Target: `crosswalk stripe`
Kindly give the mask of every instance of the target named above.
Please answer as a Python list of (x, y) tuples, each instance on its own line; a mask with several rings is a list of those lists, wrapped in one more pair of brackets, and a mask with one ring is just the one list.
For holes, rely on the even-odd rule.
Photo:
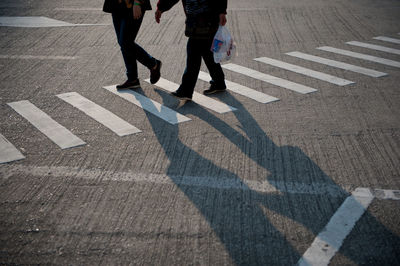
[(343, 86), (351, 84), (354, 84), (354, 82), (340, 78), (327, 74), (299, 66), (291, 64), (278, 60), (276, 60), (271, 58), (263, 57), (259, 57), (261, 58), (256, 58), (253, 60), (267, 64), (287, 70), (300, 74), (310, 77), (314, 78), (331, 83), (336, 85)]
[(7, 140), (1, 133), (0, 136), (0, 164), (14, 161), (23, 159), (25, 158), (23, 154), (17, 149), (16, 149), (14, 145)]
[(355, 41), (349, 41), (351, 42), (346, 42), (347, 44), (360, 47), (381, 51), (394, 54), (400, 55), (400, 50), (383, 46), (366, 43)]
[[(214, 111), (218, 113), (225, 113), (237, 110), (237, 109), (224, 103), (218, 101), (212, 98), (208, 97), (196, 92), (194, 92), (192, 100), (196, 103), (204, 107)], [(166, 90), (170, 92), (173, 92), (177, 90), (179, 86), (178, 84), (172, 82), (162, 78), (160, 78), (160, 79), (155, 85)], [(145, 81), (150, 83), (150, 79)]]
[[(258, 102), (263, 103), (268, 103), (272, 102), (279, 101), (279, 98), (274, 97), (260, 92), (242, 85), (226, 80), (225, 79), (226, 86), (227, 84), (227, 89), (241, 95), (252, 99)], [(207, 73), (200, 71), (199, 74), (199, 79), (200, 79), (207, 82), (211, 80), (211, 76)]]
[(176, 124), (192, 120), (185, 116), (180, 114), (173, 110), (165, 106), (161, 105), (161, 104), (142, 95), (132, 90), (126, 90), (118, 91), (115, 85), (103, 87), (103, 88), (111, 92), (147, 111), (171, 124)]
[(346, 50), (334, 48), (332, 47), (325, 46), (323, 47), (318, 47), (317, 49), (325, 51), (343, 55), (365, 60), (390, 66), (395, 67), (400, 67), (400, 62), (382, 58), (364, 54), (354, 52)]
[(336, 61), (316, 56), (307, 54), (300, 52), (295, 51), (293, 52), (285, 53), (288, 55), (310, 61), (323, 64), (341, 69), (342, 69), (373, 77), (380, 77), (385, 76), (388, 74), (386, 73), (377, 71), (370, 69), (357, 66), (338, 61)]
[(94, 119), (108, 128), (114, 132), (119, 136), (124, 136), (132, 134), (141, 132), (140, 130), (122, 119), (109, 111), (75, 92), (66, 93), (57, 95), (56, 96), (75, 107)]
[(262, 73), (258, 71), (238, 65), (231, 63), (226, 64), (222, 65), (223, 68), (239, 73), (243, 74), (256, 79), (287, 89), (303, 94), (311, 93), (317, 91), (316, 89), (303, 85), (296, 83), (283, 79), (277, 77)]
[(400, 44), (400, 39), (393, 38), (382, 36), (377, 36), (379, 37), (375, 37), (372, 39), (388, 42), (398, 44)]
[(28, 59), (46, 60), (73, 60), (77, 58), (78, 57), (72, 56), (48, 56), (30, 55), (8, 55), (2, 54), (4, 55), (0, 55), (0, 59), (25, 59), (30, 60)]
[(73, 134), (67, 129), (55, 121), (49, 116), (30, 102), (26, 100), (17, 102), (9, 103), (7, 104), (27, 120), (40, 131), (44, 134), (62, 149), (70, 148), (87, 144), (79, 138)]

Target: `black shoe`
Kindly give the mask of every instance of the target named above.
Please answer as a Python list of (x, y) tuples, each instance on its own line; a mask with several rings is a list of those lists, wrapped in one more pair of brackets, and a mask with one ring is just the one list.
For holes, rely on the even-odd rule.
[(209, 95), (215, 93), (221, 92), (225, 92), (226, 90), (226, 86), (217, 86), (214, 81), (210, 81), (211, 86), (210, 87), (208, 90), (203, 91), (204, 96), (205, 95)]
[(133, 81), (130, 81), (128, 80), (124, 83), (116, 86), (117, 89), (133, 89), (138, 88), (140, 87), (140, 83), (138, 79), (137, 79)]
[(185, 96), (180, 93), (179, 94), (176, 90), (175, 92), (171, 92), (171, 96), (172, 95), (181, 100), (186, 100), (191, 101), (192, 99), (191, 97)]
[(161, 76), (160, 69), (161, 71), (162, 62), (158, 60), (156, 60), (156, 65), (155, 69), (150, 69), (150, 83), (153, 84), (157, 83)]

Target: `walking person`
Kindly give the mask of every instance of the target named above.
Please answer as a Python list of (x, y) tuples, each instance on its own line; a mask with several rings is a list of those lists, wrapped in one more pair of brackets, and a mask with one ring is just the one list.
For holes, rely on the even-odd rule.
[[(183, 75), (181, 84), (177, 90), (171, 94), (182, 100), (191, 100), (197, 80), (201, 65), (202, 57), (208, 69), (212, 79), (210, 88), (202, 92), (206, 95), (218, 92), (222, 92), (226, 90), (225, 77), (220, 64), (215, 63), (211, 49), (213, 38), (218, 29), (219, 25), (225, 26), (226, 22), (226, 18), (227, 0), (182, 0), (183, 5), (186, 16), (186, 21), (185, 34), (188, 38), (187, 47), (187, 55), (186, 68)], [(159, 23), (163, 12), (167, 11), (173, 7), (180, 0), (159, 0), (155, 17), (157, 23)]]
[(117, 89), (131, 89), (140, 87), (140, 83), (138, 79), (138, 74), (137, 61), (138, 61), (150, 70), (150, 80), (152, 84), (156, 83), (159, 79), (161, 75), (160, 72), (162, 63), (150, 55), (140, 46), (135, 41), (136, 37), (142, 23), (143, 17), (146, 11), (152, 9), (151, 7), (150, 0), (105, 0), (103, 8), (103, 12), (111, 13), (118, 43), (120, 46), (126, 69), (127, 80), (124, 83), (117, 85)]

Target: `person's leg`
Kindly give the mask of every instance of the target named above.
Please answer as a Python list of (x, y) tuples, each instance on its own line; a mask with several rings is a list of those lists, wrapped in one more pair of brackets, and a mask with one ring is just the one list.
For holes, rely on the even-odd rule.
[(176, 92), (177, 96), (182, 96), (192, 98), (200, 69), (201, 63), (201, 53), (199, 49), (198, 40), (189, 37), (187, 45), (187, 53), (186, 68), (182, 77), (182, 82), (180, 86)]
[(151, 56), (140, 46), (135, 42), (136, 37), (141, 25), (143, 19), (144, 13), (140, 19), (134, 20), (131, 13), (123, 15), (113, 14), (113, 21), (117, 36), (118, 42), (121, 48), (121, 50), (125, 64), (128, 81), (136, 81), (138, 77), (137, 60), (151, 70), (151, 80), (153, 84), (160, 78), (160, 74), (161, 62), (157, 60)]
[(219, 63), (215, 63), (214, 59), (213, 54), (210, 49), (212, 41), (213, 40), (204, 40), (202, 44), (202, 56), (205, 63), (209, 71), (210, 75), (212, 79), (210, 82), (211, 86), (209, 90), (204, 91), (205, 94), (210, 94), (216, 92), (223, 91), (226, 89), (225, 78), (221, 65)]

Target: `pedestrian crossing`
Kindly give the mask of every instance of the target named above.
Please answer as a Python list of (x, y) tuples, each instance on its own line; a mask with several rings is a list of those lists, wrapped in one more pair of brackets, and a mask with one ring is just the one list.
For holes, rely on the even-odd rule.
[[(192, 101), (204, 107), (221, 114), (233, 111), (236, 111), (237, 109), (224, 103), (218, 101), (210, 97), (205, 96), (202, 94), (195, 92), (194, 92), (193, 96)], [(160, 78), (160, 79), (155, 85), (159, 87), (164, 89), (169, 92), (173, 92), (177, 90), (179, 86), (178, 84), (172, 82), (162, 78)], [(146, 82), (150, 83), (149, 79), (146, 80)]]
[[(76, 136), (69, 130), (60, 124), (39, 108), (29, 101), (25, 100), (16, 102), (11, 102), (7, 105), (62, 149), (72, 148), (85, 145), (85, 141)], [(72, 106), (121, 137), (142, 133), (140, 129), (129, 123), (100, 105), (83, 96), (75, 91), (56, 95), (56, 97)], [(115, 85), (102, 87), (107, 91), (119, 97), (170, 124), (175, 125), (185, 122), (189, 122), (193, 119), (179, 113), (179, 109), (168, 107), (134, 90), (117, 90)], [(238, 75), (261, 81), (300, 94), (316, 93), (317, 89), (285, 79), (267, 74), (258, 70), (232, 63), (228, 63), (221, 66), (226, 70)], [(285, 71), (289, 71), (322, 81), (322, 84), (328, 83), (338, 86), (347, 86), (355, 82), (304, 67), (268, 57), (258, 57), (253, 60)], [(352, 72), (374, 78), (388, 76), (388, 73), (347, 63), (297, 51), (285, 53), (286, 56)], [(269, 104), (282, 100), (278, 98), (240, 84), (226, 80), (227, 90), (261, 104)], [(328, 46), (322, 46), (315, 49), (370, 62), (396, 68), (400, 67), (400, 62), (393, 60), (346, 50)], [(193, 102), (216, 113), (221, 114), (238, 111), (235, 106), (231, 106), (211, 97), (195, 92), (193, 96)], [(0, 164), (24, 159), (26, 157), (0, 133)], [(357, 48), (365, 48), (382, 52), (392, 55), (399, 55), (399, 49), (373, 44), (366, 42), (350, 41), (345, 43)], [(158, 87), (169, 92), (175, 91), (179, 85), (162, 77), (154, 86)], [(398, 44), (399, 39), (381, 36), (372, 39)], [(207, 82), (211, 81), (211, 76), (207, 72), (200, 71), (198, 79)], [(149, 80), (144, 80), (149, 84)]]

